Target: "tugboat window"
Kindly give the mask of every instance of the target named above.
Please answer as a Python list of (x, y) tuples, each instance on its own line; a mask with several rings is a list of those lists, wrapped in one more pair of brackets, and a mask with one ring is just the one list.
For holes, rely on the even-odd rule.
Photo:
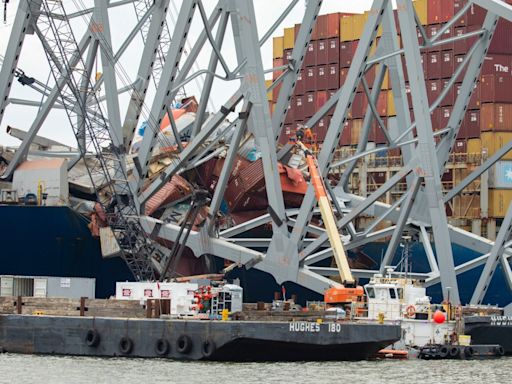
[(390, 297), (393, 299), (396, 299), (397, 298), (396, 291), (394, 288), (389, 288)]
[(370, 287), (367, 288), (367, 293), (369, 298), (375, 298), (375, 293), (374, 288)]

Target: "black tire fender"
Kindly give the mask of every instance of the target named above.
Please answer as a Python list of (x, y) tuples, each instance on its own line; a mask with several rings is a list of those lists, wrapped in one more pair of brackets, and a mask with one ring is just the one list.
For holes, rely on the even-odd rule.
[(216, 345), (214, 341), (210, 339), (206, 339), (202, 344), (201, 350), (204, 357), (208, 358), (212, 357), (216, 350)]
[(158, 338), (155, 344), (155, 350), (156, 354), (160, 356), (164, 356), (168, 354), (169, 352), (170, 346), (169, 342), (166, 339), (162, 338)]
[(441, 346), (439, 349), (439, 356), (442, 358), (446, 358), (448, 356), (449, 352), (449, 350), (447, 346)]
[(474, 354), (474, 350), (471, 346), (467, 346), (466, 348), (465, 346), (464, 353), (466, 357), (472, 357)]
[(100, 334), (99, 333), (96, 329), (92, 328), (87, 331), (85, 338), (85, 342), (88, 347), (97, 347), (99, 344), (101, 340)]
[(504, 356), (505, 352), (504, 348), (502, 348), (504, 347), (500, 345), (496, 347), (495, 348), (495, 352), (497, 356)]
[(458, 348), (454, 346), (453, 346), (449, 349), (449, 353), (450, 357), (454, 358), (458, 356), (460, 352), (459, 348)]
[(187, 354), (192, 350), (193, 342), (192, 344), (192, 340), (188, 335), (184, 335), (184, 334), (179, 336), (176, 342), (176, 348), (178, 352), (183, 354)]
[(129, 354), (132, 352), (134, 344), (131, 338), (125, 336), (121, 338), (119, 342), (119, 351), (123, 354)]

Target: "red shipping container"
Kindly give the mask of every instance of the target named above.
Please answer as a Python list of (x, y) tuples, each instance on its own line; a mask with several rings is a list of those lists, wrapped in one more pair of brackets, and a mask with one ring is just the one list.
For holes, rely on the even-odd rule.
[(328, 64), (328, 41), (326, 40), (320, 40), (317, 42), (316, 53), (316, 65), (323, 65)]
[(339, 69), (338, 64), (331, 64), (327, 66), (327, 72), (328, 81), (327, 88), (330, 89), (338, 89), (340, 80), (339, 76)]
[(512, 132), (512, 104), (482, 104), (480, 111), (480, 130), (483, 132), (487, 131), (502, 132)]
[(305, 100), (306, 96), (297, 96), (293, 98), (293, 99), (294, 119), (296, 121), (300, 121), (304, 120), (305, 114)]
[[(333, 107), (329, 109), (328, 113), (329, 114), (327, 115), (332, 117), (334, 113), (336, 105), (333, 106)], [(328, 90), (328, 98), (330, 99), (337, 91), (338, 90)]]
[[(468, 49), (468, 45), (467, 43), (468, 39), (462, 39), (455, 42), (454, 43), (454, 55), (464, 55), (467, 53)], [(454, 37), (462, 36), (467, 33), (467, 28), (465, 27), (456, 27), (454, 33)]]
[[(458, 13), (467, 3), (467, 0), (453, 0), (454, 15)], [(458, 19), (455, 24), (455, 28), (456, 27), (466, 26), (466, 16), (464, 15)]]
[(448, 106), (443, 107), (437, 109), (439, 110), (438, 117), (438, 128), (439, 130), (444, 129), (447, 127), (452, 111), (452, 107)]
[(494, 54), (485, 57), (483, 65), (481, 71), (481, 75), (495, 74), (496, 75), (512, 76), (512, 56), (508, 55)]
[(486, 12), (484, 9), (474, 4), (472, 4), (466, 14), (466, 24), (467, 26), (471, 26), (476, 25), (481, 26), (485, 20)]
[(340, 42), (340, 65), (342, 68), (346, 68), (350, 67), (353, 58), (358, 45), (358, 41), (351, 41), (349, 42)]
[[(284, 64), (284, 60), (281, 58), (276, 58), (278, 59), (273, 59), (273, 68), (282, 67)], [(273, 80), (276, 80), (283, 72), (283, 70), (276, 70), (278, 71), (273, 71)]]
[(332, 38), (328, 39), (328, 63), (331, 64), (335, 64), (333, 63), (339, 64), (340, 58), (340, 44), (339, 37), (334, 37), (336, 38)]
[(456, 153), (467, 153), (467, 140), (465, 139), (457, 139), (455, 143), (453, 148), (453, 152)]
[(339, 83), (340, 89), (344, 84), (348, 74), (349, 68), (340, 68), (339, 73), (340, 79)]
[(327, 101), (330, 96), (329, 92), (321, 90), (322, 91), (317, 91), (316, 96), (315, 102), (316, 104), (314, 113), (316, 113)]
[[(480, 88), (478, 84), (475, 86), (470, 99), (467, 109), (472, 110), (478, 109), (480, 105), (480, 98), (479, 94), (480, 94), (479, 90)], [(455, 86), (455, 97), (457, 97), (460, 93), (460, 89), (462, 85), (461, 83), (457, 83)], [(455, 98), (454, 103), (455, 105), (456, 100)]]
[[(441, 102), (440, 106), (453, 106), (455, 102), (455, 100), (456, 88), (454, 84), (450, 89), (447, 94)], [(448, 84), (450, 80), (441, 80), (442, 91), (443, 91)]]
[(467, 111), (460, 129), (463, 130), (466, 138), (470, 139), (473, 138), (480, 138), (480, 110), (471, 110)]
[(285, 124), (280, 134), (279, 140), (279, 144), (284, 145), (289, 141), (289, 138), (291, 130), (291, 124)]
[(301, 118), (301, 116), (296, 116), (296, 111), (297, 111), (296, 107), (292, 107), (296, 104), (295, 98), (292, 97), (291, 102), (292, 103), (288, 106), (287, 113), (285, 119), (285, 124), (290, 124), (294, 121)]
[(442, 2), (446, 2), (448, 0), (429, 0), (428, 2), (427, 13), (427, 22), (429, 25), (433, 24), (437, 24), (443, 22), (443, 16), (442, 12), (443, 12)]
[(508, 76), (498, 75), (482, 75), (480, 83), (480, 99), (482, 103), (512, 103), (512, 77)]
[(287, 65), (291, 59), (292, 57), (292, 55), (293, 49), (285, 49), (284, 52), (283, 57), (284, 55), (284, 65)]
[(441, 71), (442, 67), (441, 62), (441, 53), (439, 52), (431, 52), (427, 54), (427, 78), (430, 79), (437, 79), (441, 78)]
[(381, 91), (377, 100), (376, 108), (380, 116), (387, 116), (387, 102), (388, 100), (387, 95), (387, 91)]
[(448, 51), (442, 51), (441, 54), (441, 77), (444, 78), (449, 78), (453, 77), (454, 69), (454, 55), (452, 50)]
[(357, 93), (355, 96), (353, 103), (351, 107), (350, 117), (353, 119), (360, 119), (364, 118), (365, 113), (368, 106), (368, 100), (365, 94), (363, 93)]
[(275, 102), (277, 102), (281, 86), (281, 84), (278, 84), (277, 86), (273, 88), (272, 93), (272, 100)]
[(305, 105), (304, 109), (305, 117), (306, 118), (312, 117), (316, 111), (316, 92), (307, 92), (305, 98)]
[(327, 68), (324, 64), (320, 66), (316, 67), (316, 90), (324, 90), (328, 89), (328, 77)]
[[(386, 137), (382, 129), (379, 125), (377, 121), (373, 120), (372, 126), (370, 130), (369, 141), (373, 141), (377, 144), (386, 144), (387, 142)], [(382, 119), (385, 127), (386, 125), (387, 127), (387, 118), (383, 117)]]
[(316, 137), (316, 141), (319, 142), (324, 142), (329, 126), (331, 119), (330, 117), (326, 116), (322, 118), (321, 118), (317, 124), (313, 127), (313, 133)]
[(307, 67), (305, 70), (305, 91), (308, 92), (314, 91), (316, 88), (316, 68), (314, 67)]
[[(454, 69), (457, 70), (462, 64), (466, 56), (464, 55), (456, 55), (458, 56), (454, 56)], [(458, 81), (460, 82), (464, 80), (466, 72), (467, 72), (467, 66), (465, 66), (462, 71), (460, 75), (457, 80)]]
[(351, 138), (352, 124), (352, 120), (347, 120), (344, 124), (344, 125), (340, 139), (340, 145), (343, 146), (347, 146), (351, 145)]
[(316, 64), (316, 57), (317, 41), (310, 41), (307, 48), (306, 49), (306, 53), (304, 61), (305, 66), (309, 67), (311, 66), (315, 66)]
[(429, 105), (432, 105), (434, 101), (438, 98), (442, 90), (441, 85), (441, 80), (427, 80), (426, 83), (427, 89), (427, 93)]
[[(428, 60), (428, 54), (423, 53), (422, 55), (421, 53), (421, 62), (422, 64), (424, 77), (427, 78)], [(408, 75), (406, 63), (404, 56), (402, 55), (401, 57), (404, 76), (406, 83), (409, 80)]]
[[(436, 25), (430, 25), (426, 26), (426, 30), (427, 36), (430, 39), (436, 35), (441, 28), (443, 26), (439, 25), (435, 24)], [(436, 52), (441, 50), (441, 46), (433, 46), (435, 47), (428, 48), (426, 51), (427, 53)]]
[(301, 69), (298, 74), (297, 79), (295, 90), (295, 94), (298, 95), (302, 95), (306, 92), (305, 85), (304, 73), (304, 69)]
[[(373, 66), (368, 70), (364, 76), (370, 90), (373, 88), (373, 85), (376, 78), (377, 68), (377, 66)], [(362, 81), (359, 85), (358, 92), (364, 92), (364, 87), (363, 89)]]
[(498, 23), (494, 34), (489, 48), (489, 53), (506, 54), (512, 54), (512, 23), (504, 19), (499, 19)]

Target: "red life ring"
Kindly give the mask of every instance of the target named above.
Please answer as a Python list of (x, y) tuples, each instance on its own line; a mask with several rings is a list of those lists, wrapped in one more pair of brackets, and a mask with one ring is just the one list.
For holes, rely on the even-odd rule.
[(415, 305), (409, 305), (406, 309), (406, 313), (409, 318), (413, 317), (414, 315), (415, 317), (416, 310), (414, 306)]

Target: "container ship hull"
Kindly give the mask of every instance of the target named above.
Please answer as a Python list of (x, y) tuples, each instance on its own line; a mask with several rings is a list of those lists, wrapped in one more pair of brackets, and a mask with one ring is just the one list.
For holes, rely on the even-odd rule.
[[(96, 279), (96, 298), (107, 298), (114, 294), (116, 281), (132, 281), (133, 277), (121, 258), (102, 258), (99, 240), (91, 235), (87, 220), (67, 206), (56, 207), (34, 206), (17, 206), (1, 205), (0, 210), (0, 236), (2, 247), (0, 258), (0, 275), (87, 277)], [(244, 289), (245, 302), (270, 301), (274, 298), (274, 292), (283, 292), (283, 287), (277, 284), (271, 275), (254, 269), (247, 270), (243, 268), (231, 272), (228, 278), (238, 278)], [(504, 306), (512, 301), (510, 294), (499, 288), (506, 284), (502, 275), (496, 272), (484, 302)], [(476, 269), (458, 276), (461, 298), (464, 303), (468, 303), (474, 286), (482, 269)], [(363, 255), (376, 265), (385, 251), (386, 243), (370, 243), (356, 252), (350, 252), (349, 257), (353, 260)], [(284, 283), (285, 295), (296, 294), (299, 304), (309, 300), (323, 300), (321, 295), (293, 283)], [(417, 272), (426, 272), (428, 267), (422, 246), (418, 244), (411, 247), (412, 259)], [(479, 255), (468, 249), (454, 245), (453, 249), (456, 266)], [(442, 300), (440, 285), (428, 288), (428, 294), (435, 300)], [(219, 270), (222, 269), (223, 260), (218, 258)]]

